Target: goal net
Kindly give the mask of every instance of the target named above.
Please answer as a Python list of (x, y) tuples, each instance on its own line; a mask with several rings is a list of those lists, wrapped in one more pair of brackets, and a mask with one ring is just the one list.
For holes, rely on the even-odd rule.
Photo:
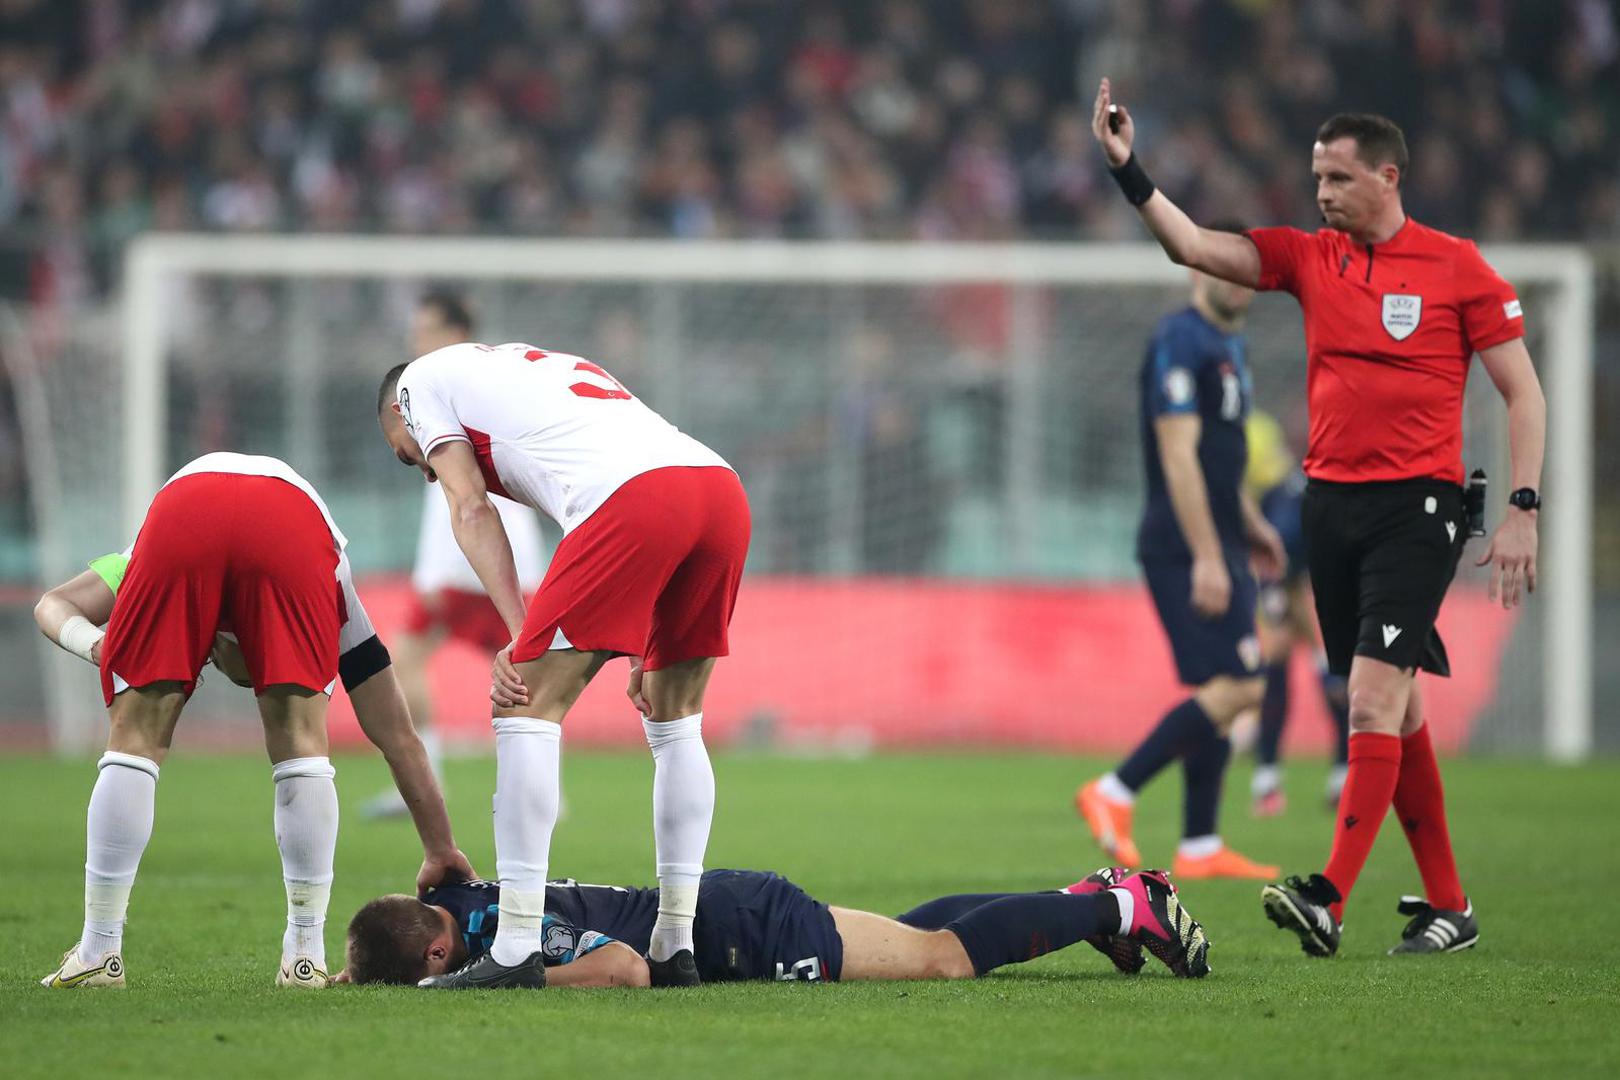
[[(1176, 695), (1169, 656), (1132, 557), (1142, 491), (1137, 372), (1156, 320), (1186, 303), (1187, 275), (1148, 245), (820, 245), (310, 237), (148, 236), (128, 254), (120, 327), (87, 322), (36, 334), (23, 374), (31, 426), (44, 573), (55, 579), (127, 541), (160, 481), (193, 455), (220, 448), (284, 456), (317, 486), (351, 539), (350, 553), (389, 625), (412, 558), (423, 484), (391, 458), (372, 420), (379, 373), (407, 356), (406, 329), (415, 298), (429, 284), (465, 290), (485, 341), (519, 340), (588, 355), (665, 416), (712, 446), (738, 467), (750, 494), (756, 528), (731, 658), (718, 672), (707, 726), (731, 738), (798, 744), (973, 742), (1103, 749), (1132, 741)], [(1503, 247), (1486, 254), (1520, 291), (1552, 414), (1542, 545), (1543, 590), (1516, 616), (1490, 609), (1472, 543), (1442, 621), (1460, 677), (1430, 688), (1436, 730), (1451, 747), (1583, 755), (1590, 732), (1590, 463), (1591, 269), (1579, 248)], [(1305, 370), (1300, 313), (1289, 296), (1260, 296), (1247, 326), (1256, 405), (1276, 415), (1301, 449)], [(1493, 527), (1509, 477), (1505, 409), (1476, 364), (1465, 413), (1467, 464), (1490, 472)], [(208, 686), (186, 721), (189, 738), (256, 731), (250, 702)], [(99, 701), (63, 685), (51, 711), (59, 744), (74, 745), (99, 729)], [(584, 738), (636, 732), (615, 684), (581, 704)], [(1322, 746), (1327, 728), (1300, 657), (1292, 745)], [(455, 730), (484, 732), (475, 690)]]

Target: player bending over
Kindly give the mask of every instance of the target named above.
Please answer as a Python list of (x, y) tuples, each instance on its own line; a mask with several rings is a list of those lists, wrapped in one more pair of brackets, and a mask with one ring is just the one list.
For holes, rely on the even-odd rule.
[[(704, 694), (717, 657), (727, 656), (729, 625), (750, 537), (749, 507), (738, 477), (719, 455), (664, 420), (588, 359), (522, 345), (459, 344), (391, 369), (380, 385), (378, 407), (383, 434), (397, 456), (444, 490), (456, 539), (502, 617), (512, 642), (495, 656), (492, 692), (497, 764), (494, 828), (502, 918), (493, 947), (433, 983), (444, 988), (544, 984), (542, 950), (549, 845), (558, 815), (561, 725), (574, 701), (608, 658), (632, 657), (629, 689), (654, 758), (653, 809), (660, 906), (648, 953), (656, 985), (694, 985), (700, 980), (692, 955), (692, 923), (714, 805), (714, 778), (701, 733)], [(504, 495), (549, 514), (565, 533), (544, 579), (525, 611), (508, 538), (489, 495)]]
[[(456, 542), (447, 501), (440, 493), (426, 486), (411, 583), (412, 595), (405, 623), (393, 644), (395, 666), (411, 717), (428, 751), (436, 776), (443, 777), (428, 674), (433, 655), (448, 641), (458, 641), (492, 655), (510, 640), (500, 615)], [(423, 355), (446, 346), (471, 340), (475, 329), (473, 317), (464, 300), (452, 293), (433, 290), (420, 298), (411, 322), (411, 345), (414, 355)], [(490, 500), (499, 514), (513, 553), (521, 593), (531, 596), (542, 579), (546, 563), (540, 524), (534, 510), (495, 495)], [(362, 812), (369, 818), (393, 817), (408, 811), (396, 790), (387, 790), (367, 802)]]
[[(970, 978), (1086, 940), (1128, 974), (1141, 970), (1145, 947), (1181, 977), (1207, 975), (1209, 941), (1163, 872), (1106, 868), (1060, 891), (953, 895), (933, 900), (895, 918), (823, 904), (775, 872), (712, 870), (700, 878), (694, 939), (696, 966), (706, 982), (749, 980), (812, 981)], [(337, 981), (413, 984), (453, 969), (490, 949), (500, 917), (500, 887), (491, 882), (440, 885), (420, 900), (404, 895), (383, 896), (363, 906), (349, 923), (346, 970)], [(595, 987), (651, 985), (645, 959), (660, 901), (657, 889), (588, 885), (563, 880), (547, 889), (542, 951), (549, 986)]]
[(343, 537), (314, 488), (278, 459), (216, 452), (197, 459), (172, 476), (153, 500), (132, 548), (92, 562), (92, 568), (46, 593), (35, 609), (36, 621), (49, 639), (99, 667), (111, 728), (88, 810), (84, 924), (81, 938), (42, 985), (69, 988), (125, 985), (121, 946), (129, 895), (153, 826), (156, 782), (181, 712), (210, 656), (223, 673), (256, 693), (275, 785), (274, 830), (282, 861), (288, 912), (277, 985), (316, 988), (327, 985), (323, 932), (333, 874), (338, 808), (325, 724), (328, 697), (341, 676), (365, 735), (384, 753), (425, 847), (419, 889), (472, 872), (455, 843), (443, 800), (406, 708), (388, 656), (354, 590)]

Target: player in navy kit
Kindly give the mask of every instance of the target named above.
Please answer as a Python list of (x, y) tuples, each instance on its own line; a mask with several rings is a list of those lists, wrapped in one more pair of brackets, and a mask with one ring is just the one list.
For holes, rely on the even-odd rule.
[(1256, 763), (1250, 786), (1255, 816), (1275, 816), (1284, 810), (1280, 744), (1289, 709), (1289, 661), (1298, 644), (1313, 648), (1322, 695), (1335, 727), (1334, 757), (1324, 793), (1329, 812), (1336, 810), (1347, 772), (1349, 724), (1348, 690), (1345, 678), (1332, 673), (1320, 641), (1306, 562), (1303, 516), (1306, 477), (1288, 448), (1285, 434), (1276, 419), (1258, 410), (1251, 413), (1246, 427), (1249, 457), (1245, 486), (1282, 539), (1287, 556), (1287, 569), (1280, 580), (1265, 583), (1260, 592), (1259, 612), (1265, 684), (1255, 747)]
[(1221, 785), (1231, 749), (1226, 734), (1237, 715), (1260, 704), (1264, 688), (1254, 621), (1257, 593), (1251, 558), (1269, 575), (1280, 573), (1285, 559), (1281, 540), (1242, 489), (1247, 453), (1244, 423), (1250, 407), (1251, 390), (1241, 326), (1254, 292), (1194, 271), (1191, 304), (1160, 321), (1141, 370), (1142, 432), (1148, 498), (1138, 534), (1137, 552), (1158, 614), (1170, 642), (1180, 679), (1194, 694), (1168, 712), (1136, 750), (1114, 771), (1080, 788), (1075, 803), (1100, 846), (1120, 864), (1141, 865), (1141, 857), (1131, 834), (1135, 794), (1162, 769), (1180, 757), (1185, 781), (1183, 837), (1172, 870), (1180, 878), (1269, 878), (1277, 868), (1257, 864), (1225, 846), (1215, 828)]
[[(1083, 940), (1107, 955), (1119, 970), (1133, 974), (1142, 967), (1144, 947), (1184, 978), (1207, 974), (1208, 939), (1184, 908), (1163, 872), (1105, 868), (1064, 889), (1032, 893), (955, 895), (933, 900), (895, 918), (826, 905), (777, 873), (713, 869), (701, 877), (694, 931), (695, 959), (702, 981), (836, 981), (974, 977), (1006, 964), (1025, 961)], [(498, 927), (500, 886), (479, 881), (439, 886), (418, 899), (403, 895), (382, 896), (360, 908), (348, 927), (347, 968), (339, 982), (413, 984), (487, 953)], [(657, 915), (659, 890), (562, 882), (548, 883), (541, 951), (548, 976), (533, 987), (649, 986), (645, 957)]]

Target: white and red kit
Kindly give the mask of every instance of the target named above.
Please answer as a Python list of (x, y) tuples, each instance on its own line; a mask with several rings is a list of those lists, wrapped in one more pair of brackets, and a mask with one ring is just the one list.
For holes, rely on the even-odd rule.
[(389, 659), (355, 591), (343, 536), (317, 492), (286, 463), (271, 457), (216, 452), (194, 460), (169, 479), (155, 497), (124, 564), (100, 559), (94, 567), (116, 594), (101, 653), (102, 685), (107, 703), (120, 691), (161, 681), (179, 681), (190, 695), (219, 630), (235, 634), (257, 694), (270, 685), (291, 684), (330, 694), (340, 673), (347, 688), (353, 688), (389, 664)]
[(647, 670), (728, 652), (727, 632), (751, 530), (747, 500), (736, 474), (718, 454), (665, 421), (591, 360), (516, 343), (495, 346), (467, 343), (436, 350), (409, 364), (399, 381), (397, 401), (408, 428), (427, 456), (449, 440), (470, 443), (488, 490), (545, 512), (561, 525), (565, 535), (529, 608), (512, 659), (533, 660), (552, 647), (643, 655)]
[[(413, 634), (425, 635), (440, 629), (449, 637), (489, 651), (500, 650), (511, 638), (498, 612), (455, 539), (448, 504), (442, 493), (431, 486), (426, 490), (412, 579), (412, 592), (404, 627)], [(490, 499), (500, 515), (514, 556), (519, 586), (525, 597), (532, 596), (545, 574), (544, 540), (535, 510), (499, 496)]]

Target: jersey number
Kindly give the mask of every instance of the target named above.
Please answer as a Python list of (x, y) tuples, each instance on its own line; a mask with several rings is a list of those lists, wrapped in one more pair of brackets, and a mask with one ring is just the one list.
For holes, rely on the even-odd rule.
[[(576, 396), (599, 400), (631, 400), (633, 396), (599, 365), (588, 361), (580, 361), (574, 365), (574, 370), (585, 373), (594, 379), (572, 383), (570, 389)], [(532, 362), (544, 359), (548, 354), (543, 350), (531, 348), (525, 352), (524, 358)]]
[(1242, 412), (1242, 386), (1240, 377), (1232, 370), (1224, 370), (1222, 374), (1222, 418), (1229, 421), (1238, 419)]

